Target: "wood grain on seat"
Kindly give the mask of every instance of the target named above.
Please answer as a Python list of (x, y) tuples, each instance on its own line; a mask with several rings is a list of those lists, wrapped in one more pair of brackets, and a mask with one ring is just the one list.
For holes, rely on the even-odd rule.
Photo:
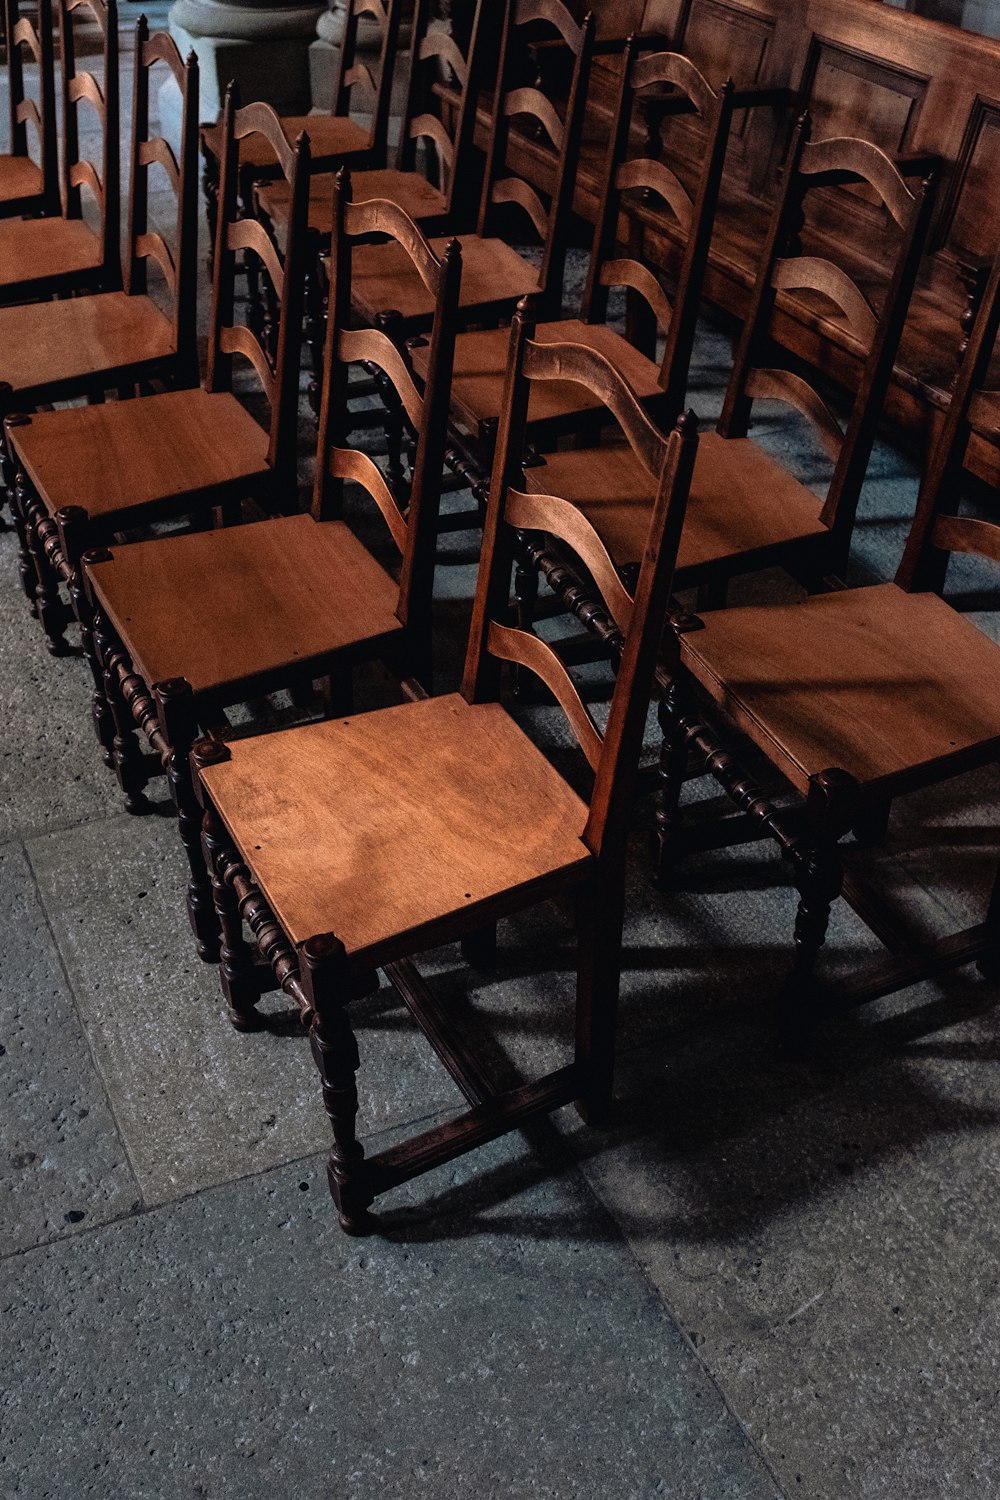
[(0, 203), (42, 193), (43, 188), (43, 176), (40, 168), (28, 157), (4, 154), (0, 156)]
[[(372, 144), (369, 130), (348, 117), (325, 114), (280, 116), (283, 133), (292, 146), (303, 131), (309, 136), (312, 162), (323, 156), (340, 156), (367, 150)], [(274, 152), (264, 137), (254, 132), (240, 142), (239, 160), (241, 167), (269, 168), (275, 165)], [(223, 151), (223, 130), (221, 117), (215, 124), (203, 128), (202, 139), (205, 147), (218, 161)]]
[(101, 375), (104, 386), (112, 382), (104, 377), (119, 369), (132, 369), (170, 358), (175, 348), (171, 322), (145, 297), (106, 293), (47, 303), (0, 309), (0, 379), (26, 398), (35, 391), (67, 381), (86, 378), (91, 372)]
[(1000, 649), (934, 593), (908, 594), (892, 583), (808, 597), (796, 604), (725, 609), (703, 615), (704, 628), (681, 636), (682, 660), (708, 693), (777, 764), (800, 790), (807, 791), (810, 777), (835, 766), (865, 785), (956, 757), (976, 746), (993, 746), (993, 759), (1000, 748)]
[[(420, 173), (387, 168), (352, 172), (351, 179), (353, 201), (358, 203), (371, 199), (386, 199), (396, 204), (415, 222), (444, 213), (446, 209), (446, 198)], [(332, 230), (332, 213), (333, 173), (315, 175), (310, 182), (309, 225), (314, 232), (328, 239)], [(288, 219), (290, 191), (286, 182), (260, 183), (255, 194), (257, 203), (277, 229), (283, 234)]]
[[(471, 428), (482, 421), (500, 416), (509, 339), (509, 328), (460, 332), (457, 338), (451, 393), (452, 410)], [(640, 399), (652, 398), (660, 392), (658, 364), (646, 358), (616, 331), (603, 322), (586, 323), (576, 318), (538, 324), (534, 338), (543, 343), (562, 342), (581, 344), (603, 355), (623, 375)], [(534, 382), (529, 405), (529, 424), (552, 420), (601, 407), (601, 401), (577, 382)], [(415, 368), (423, 375), (427, 359), (427, 346), (419, 344), (410, 351)]]
[[(827, 533), (820, 519), (821, 500), (750, 439), (726, 439), (707, 431), (700, 441), (677, 562), (677, 574), (739, 556), (741, 569), (755, 566), (755, 555), (765, 549)], [(604, 446), (593, 449), (573, 449), (546, 455), (544, 463), (526, 469), (526, 488), (535, 493), (555, 493), (573, 501), (591, 521), (619, 566), (636, 563), (642, 557), (655, 490), (653, 482), (626, 446)]]
[[(397, 244), (359, 246), (354, 252), (352, 271), (352, 298), (357, 312), (370, 322), (387, 309), (397, 310), (406, 320), (431, 319), (434, 303), (405, 251)], [(460, 308), (465, 310), (501, 301), (514, 303), (524, 295), (538, 290), (538, 271), (502, 240), (471, 235), (460, 237), (462, 253), (462, 274)], [(430, 240), (434, 253), (440, 257), (449, 242), (448, 236)]]
[(101, 239), (83, 221), (60, 218), (9, 221), (0, 225), (0, 287), (34, 280), (42, 276), (54, 278), (101, 266), (103, 253)]
[(138, 509), (267, 475), (268, 435), (232, 394), (209, 393), (199, 387), (144, 398), (37, 413), (16, 429), (16, 452), (35, 490), (51, 513), (69, 504), (82, 506), (92, 519), (124, 516)]
[(88, 570), (97, 596), (143, 679), (150, 684), (172, 677), (186, 677), (195, 692), (232, 687), (237, 702), (239, 684), (294, 665), (315, 663), (318, 676), (324, 659), (359, 642), (367, 660), (380, 640), (402, 630), (395, 611), (399, 589), (343, 522), (317, 522), (304, 514), (251, 524), (136, 543), (116, 550), (109, 561), (94, 563)]
[(231, 761), (201, 771), (214, 803), (291, 940), (297, 944), (320, 932), (335, 931), (350, 955), (382, 960), (384, 948), (409, 954), (433, 943), (436, 924), (509, 892), (512, 899), (556, 876), (564, 889), (567, 871), (577, 865), (582, 879), (592, 859), (581, 838), (589, 810), (497, 702), (471, 704), (455, 694), (231, 743)]

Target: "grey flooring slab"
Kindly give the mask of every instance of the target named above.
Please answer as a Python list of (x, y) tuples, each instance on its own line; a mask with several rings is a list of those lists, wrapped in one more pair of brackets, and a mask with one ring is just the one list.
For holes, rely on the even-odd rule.
[[(173, 820), (163, 817), (133, 818), (122, 816), (31, 841), (29, 849), (38, 882), (147, 1202), (158, 1202), (324, 1148), (330, 1140), (314, 1065), (303, 1037), (236, 1033), (228, 1022), (215, 968), (197, 960), (182, 904), (186, 865)], [(363, 1062), (359, 1078), (363, 1131), (375, 1130), (462, 1102), (426, 1044), (385, 995), (360, 1004), (355, 1010)]]
[(437, 1500), (524, 1496), (592, 1500), (666, 1496), (681, 1500), (774, 1500), (780, 1492), (616, 1233), (555, 1161), (542, 1162), (515, 1137), (397, 1193), (384, 1236), (351, 1242), (336, 1230), (319, 1162), (273, 1171), (20, 1258), (0, 1297), (5, 1369), (18, 1372), (0, 1397), (0, 1493), (32, 1500), (124, 1496), (132, 1500), (264, 1500), (294, 1495), (306, 1500), (369, 1500), (429, 1493)]
[(133, 1176), (55, 948), (26, 858), (20, 846), (0, 846), (0, 1031), (0, 1256), (123, 1215), (138, 1206), (139, 1190)]

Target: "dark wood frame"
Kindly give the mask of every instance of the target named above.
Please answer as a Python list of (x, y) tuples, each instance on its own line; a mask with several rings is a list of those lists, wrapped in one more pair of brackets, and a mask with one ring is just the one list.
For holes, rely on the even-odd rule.
[[(495, 917), (565, 890), (575, 898), (579, 932), (575, 1062), (514, 1089), (499, 1089), (469, 1041), (458, 1033), (412, 963), (403, 937), (363, 954), (364, 972), (358, 972), (335, 933), (319, 934), (296, 947), (288, 940), (254, 877), (252, 856), (235, 848), (217, 809), (232, 751), (213, 740), (195, 746), (192, 760), (205, 812), (203, 841), (224, 932), (244, 973), (254, 964), (241, 933), (245, 920), (267, 965), (258, 990), (280, 986), (296, 1005), (309, 1032), (334, 1136), (327, 1177), (343, 1228), (354, 1234), (368, 1229), (368, 1209), (378, 1195), (572, 1100), (591, 1123), (602, 1123), (610, 1106), (623, 901), (626, 830), (657, 647), (697, 444), (691, 419), (665, 440), (649, 423), (625, 385), (582, 347), (559, 360), (546, 345), (533, 342), (526, 308), (514, 318), (510, 365), (462, 690), (468, 704), (493, 704), (499, 695), (502, 662), (518, 662), (541, 675), (561, 703), (595, 774), (583, 844), (590, 855), (583, 863), (473, 907), (463, 909), (420, 932), (422, 948), (461, 937), (466, 955), (474, 963), (493, 950)], [(567, 505), (551, 501), (544, 522), (555, 531), (565, 519), (629, 625), (605, 735), (601, 735), (561, 662), (539, 638), (507, 624), (513, 531), (535, 499), (518, 491), (529, 385), (533, 379), (567, 378), (567, 373), (606, 399), (660, 484), (650, 539), (634, 598), (625, 591), (599, 540)], [(369, 982), (372, 963), (382, 967), (472, 1106), (466, 1114), (366, 1160), (356, 1134), (358, 1049), (345, 1006)]]
[[(0, 205), (0, 218), (15, 218), (27, 215), (54, 215), (60, 212), (59, 174), (55, 96), (56, 92), (52, 0), (38, 0), (38, 23), (36, 28), (27, 17), (19, 17), (17, 0), (4, 0), (3, 10), (8, 80), (9, 136), (10, 156), (16, 158), (30, 157), (27, 128), (30, 123), (38, 136), (42, 185), (38, 193), (4, 200)], [(39, 67), (39, 98), (37, 103), (25, 94), (23, 74), (23, 54), (26, 50)]]
[[(59, 0), (62, 70), (64, 214), (70, 220), (83, 218), (82, 189), (86, 188), (100, 205), (102, 258), (92, 285), (103, 290), (114, 291), (122, 286), (121, 231), (119, 61), (117, 0)], [(103, 41), (103, 79), (100, 83), (89, 71), (77, 67), (74, 20), (78, 11), (87, 11), (100, 28)], [(79, 110), (84, 101), (96, 112), (102, 126), (102, 148), (100, 168), (79, 156)]]

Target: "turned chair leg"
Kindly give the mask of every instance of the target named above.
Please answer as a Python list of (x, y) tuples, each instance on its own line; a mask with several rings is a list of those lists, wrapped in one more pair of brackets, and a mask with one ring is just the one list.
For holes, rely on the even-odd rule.
[(687, 771), (688, 746), (683, 724), (684, 692), (676, 677), (658, 706), (657, 715), (662, 737), (659, 764), (659, 789), (654, 817), (653, 855), (655, 883), (663, 883), (678, 858), (681, 826), (680, 800)]
[(196, 938), (199, 957), (206, 962), (219, 962), (221, 934), (213, 900), (212, 889), (201, 846), (201, 810), (195, 794), (190, 767), (190, 752), (199, 732), (192, 689), (186, 679), (178, 678), (158, 683), (154, 689), (161, 729), (169, 747), (168, 779), (177, 814), (179, 832), (189, 864), (189, 876), (186, 899), (189, 921)]
[(577, 950), (576, 1034), (575, 1055), (581, 1079), (581, 1088), (577, 1103), (578, 1112), (588, 1125), (601, 1129), (609, 1124), (612, 1108), (623, 917), (623, 896), (606, 889), (589, 888), (578, 896), (576, 905)]
[(301, 982), (313, 1014), (310, 1023), (310, 1045), (321, 1079), (324, 1104), (332, 1129), (333, 1143), (328, 1164), (328, 1182), (342, 1228), (349, 1234), (364, 1234), (372, 1228), (368, 1210), (374, 1199), (365, 1171), (363, 1148), (356, 1138), (358, 1046), (346, 1009), (352, 993), (350, 970), (343, 945), (331, 934), (314, 937), (299, 949)]
[(820, 1017), (814, 978), (815, 964), (826, 937), (832, 903), (842, 894), (843, 872), (839, 851), (834, 843), (818, 843), (794, 851), (795, 879), (799, 896), (794, 929), (795, 956), (779, 999), (779, 1034), (783, 1045), (793, 1056), (807, 1056), (813, 1051), (817, 1040)]
[(144, 815), (151, 810), (145, 791), (146, 779), (142, 753), (133, 718), (120, 690), (118, 668), (125, 663), (126, 659), (104, 616), (98, 613), (94, 620), (94, 637), (99, 657), (103, 665), (103, 688), (114, 729), (111, 742), (112, 766), (124, 797), (126, 810), (132, 815)]
[(245, 1032), (261, 1030), (266, 1024), (256, 1009), (260, 994), (252, 950), (244, 939), (242, 919), (239, 903), (228, 878), (238, 861), (226, 837), (224, 828), (214, 809), (209, 804), (205, 809), (202, 827), (202, 843), (206, 868), (210, 872), (212, 896), (220, 934), (220, 984), (227, 1003), (231, 1023), (235, 1029)]
[[(14, 465), (8, 452), (5, 461), (7, 496), (18, 543), (18, 566), (22, 589), (28, 602), (30, 613), (37, 618), (38, 610), (36, 599), (37, 575), (29, 541), (29, 523), (24, 507), (26, 497), (23, 485), (23, 474)], [(28, 419), (15, 416), (7, 419), (7, 426), (17, 425)]]
[(49, 555), (48, 546), (58, 545), (58, 530), (31, 489), (25, 474), (19, 470), (15, 481), (19, 507), (24, 519), (26, 543), (35, 573), (34, 605), (36, 615), (45, 633), (47, 650), (54, 656), (66, 655), (70, 649), (63, 633), (71, 615), (61, 595), (59, 574)]
[(80, 623), (83, 652), (91, 672), (93, 682), (92, 701), (92, 720), (105, 765), (114, 770), (114, 721), (110, 703), (105, 690), (104, 665), (99, 652), (96, 628), (97, 613), (87, 583), (84, 565), (89, 561), (104, 561), (111, 554), (97, 549), (84, 553), (76, 576), (75, 590), (72, 595)]

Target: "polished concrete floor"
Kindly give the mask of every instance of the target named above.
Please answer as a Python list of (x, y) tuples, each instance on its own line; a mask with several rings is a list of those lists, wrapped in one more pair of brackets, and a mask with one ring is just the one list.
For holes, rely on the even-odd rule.
[[(620, 1106), (611, 1132), (589, 1133), (568, 1110), (383, 1199), (377, 1235), (355, 1242), (339, 1233), (323, 1180), (327, 1130), (308, 1048), (300, 1037), (237, 1034), (228, 1027), (215, 973), (195, 958), (182, 908), (183, 860), (169, 815), (130, 819), (95, 749), (84, 663), (49, 657), (18, 586), (13, 536), (0, 534), (0, 1352), (0, 1495), (34, 1500), (285, 1500), (368, 1500), (388, 1496), (745, 1500), (781, 1496), (828, 1500), (965, 1500), (999, 1492), (1000, 1306), (995, 1246), (1000, 1183), (1000, 990), (965, 972), (916, 988), (831, 1027), (814, 1063), (787, 1063), (775, 1050), (770, 1004), (788, 959), (794, 895), (779, 857), (765, 845), (692, 859), (673, 891), (653, 890), (646, 851), (650, 804), (636, 807), (622, 967)], [(945, 931), (980, 912), (999, 853), (1000, 774), (994, 768), (898, 805), (887, 842), (869, 861), (918, 929)], [(573, 985), (568, 915), (548, 906), (503, 923), (496, 973), (471, 976), (450, 947), (424, 963), (453, 1006), (489, 1024), (498, 1046), (523, 1071), (543, 1069), (568, 1056)], [(380, 1144), (461, 1106), (453, 1087), (386, 988), (357, 1007), (363, 1131)], [(856, 582), (892, 575), (916, 492), (913, 463), (882, 443), (866, 486), (852, 567)], [(440, 688), (454, 682), (471, 595), (477, 537), (463, 533), (443, 543), (438, 571)], [(717, 413), (726, 372), (727, 342), (707, 326), (698, 344), (690, 402), (708, 420)], [(797, 428), (766, 408), (756, 431), (811, 483), (825, 476)], [(876, 948), (850, 911), (836, 910), (823, 967), (829, 980)], [(516, 710), (570, 775), (579, 767), (555, 708)], [(722, 810), (710, 783), (689, 786), (691, 817)], [(990, 582), (967, 564), (951, 586), (967, 602)], [(773, 575), (745, 586), (743, 596), (775, 597), (789, 586)]]

